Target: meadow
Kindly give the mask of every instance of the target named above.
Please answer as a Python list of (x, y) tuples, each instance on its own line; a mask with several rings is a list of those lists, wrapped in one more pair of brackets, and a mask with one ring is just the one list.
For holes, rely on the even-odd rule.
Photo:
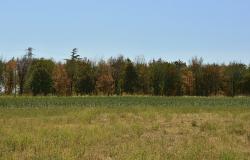
[(244, 159), (250, 159), (250, 97), (237, 97), (233, 98), (223, 97), (161, 97), (145, 96), (103, 97), (99, 96), (73, 97), (12, 97), (2, 96), (0, 99), (0, 159), (27, 160), (25, 159), (44, 160), (48, 159), (55, 160), (73, 160), (77, 159), (96, 160), (157, 160), (173, 159), (182, 160), (219, 159), (223, 160)]

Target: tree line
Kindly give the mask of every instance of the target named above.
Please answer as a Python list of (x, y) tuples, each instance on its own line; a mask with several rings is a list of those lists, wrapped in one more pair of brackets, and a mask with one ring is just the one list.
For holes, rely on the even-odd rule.
[(123, 94), (135, 95), (178, 96), (213, 96), (222, 95), (227, 96), (250, 95), (250, 67), (245, 64), (234, 62), (227, 64), (215, 64), (217, 63), (207, 64), (203, 63), (203, 58), (193, 57), (188, 64), (182, 61), (169, 62), (161, 59), (153, 60), (147, 62), (142, 58), (138, 58), (133, 61), (123, 56), (112, 57), (107, 60), (101, 60), (97, 62), (91, 60), (87, 58), (81, 58), (76, 48), (73, 49), (68, 59), (65, 59), (65, 62), (56, 62), (51, 59), (39, 58), (34, 58), (32, 48), (28, 48), (27, 52), (24, 56), (7, 60), (9, 61), (0, 60), (0, 88), (1, 94), (12, 95), (54, 95), (61, 96), (84, 95), (125, 95)]

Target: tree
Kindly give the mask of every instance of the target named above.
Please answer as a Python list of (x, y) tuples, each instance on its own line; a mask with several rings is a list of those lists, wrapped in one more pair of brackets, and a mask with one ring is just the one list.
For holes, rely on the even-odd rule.
[(21, 96), (24, 92), (24, 87), (26, 78), (28, 71), (29, 68), (32, 62), (33, 50), (33, 48), (29, 47), (27, 50), (27, 54), (25, 54), (22, 58), (18, 59), (17, 60), (17, 69), (18, 79), (19, 89), (19, 93)]
[(183, 76), (184, 72), (187, 67), (186, 63), (181, 61), (182, 60), (179, 60), (174, 62), (176, 69), (176, 96), (180, 96), (184, 95)]
[(80, 62), (79, 61), (78, 71), (76, 75), (77, 79), (76, 80), (75, 86), (76, 92), (78, 94), (84, 95), (82, 94), (92, 94), (94, 92), (95, 86), (95, 75), (93, 65), (90, 60), (89, 60), (85, 58), (85, 59)]
[(80, 59), (80, 55), (78, 55), (78, 49), (76, 48), (74, 48), (71, 53), (72, 53), (71, 56), (71, 60), (79, 60)]
[(244, 75), (243, 80), (243, 88), (244, 94), (250, 95), (250, 65)]
[(0, 59), (0, 94), (2, 91), (2, 87), (4, 84), (4, 74), (3, 76), (4, 72), (4, 65), (5, 65), (2, 59)]
[(137, 61), (135, 65), (136, 71), (136, 72), (138, 75), (137, 84), (138, 84), (136, 92), (142, 94), (148, 94), (150, 91), (150, 78), (149, 74), (148, 65), (143, 61)]
[(52, 74), (54, 69), (54, 62), (51, 60), (42, 59), (38, 59), (33, 61), (31, 68), (29, 71), (30, 73), (29, 86), (31, 90), (33, 95), (35, 96), (39, 94), (47, 95), (48, 94), (52, 92), (53, 82), (52, 78)]
[(9, 95), (16, 92), (18, 90), (20, 95), (24, 94), (45, 95), (52, 93), (58, 95), (82, 95), (101, 94), (110, 95), (114, 94), (119, 95), (123, 93), (132, 94), (149, 94), (165, 96), (180, 96), (184, 95), (197, 96), (228, 95), (226, 96), (246, 95), (250, 95), (250, 65), (248, 68), (245, 64), (234, 62), (227, 64), (204, 64), (202, 58), (193, 57), (188, 66), (182, 60), (171, 62), (160, 59), (146, 62), (144, 57), (138, 57), (133, 61), (122, 56), (112, 57), (106, 61), (102, 60), (98, 62), (90, 60), (86, 58), (80, 58), (77, 48), (73, 49), (69, 59), (64, 63), (59, 62), (55, 64), (51, 59), (39, 59), (33, 58), (33, 48), (29, 47), (25, 55), (16, 59), (14, 57), (10, 60), (4, 61), (0, 58), (0, 92), (4, 92)]
[(111, 68), (112, 72), (112, 76), (114, 80), (115, 94), (120, 95), (122, 94), (122, 91), (124, 83), (124, 78), (126, 63), (123, 56), (118, 56), (117, 58), (113, 58), (111, 57), (108, 61), (109, 64)]
[(31, 89), (34, 96), (36, 96), (38, 94), (42, 94), (46, 96), (49, 93), (51, 93), (52, 85), (52, 78), (50, 74), (45, 68), (39, 67), (34, 70), (32, 79), (31, 84)]
[(135, 92), (138, 85), (137, 84), (138, 76), (135, 68), (133, 63), (129, 60), (131, 59), (127, 59), (127, 64), (125, 70), (124, 85), (124, 90), (126, 93), (133, 94)]
[(213, 95), (217, 95), (222, 87), (222, 82), (221, 69), (219, 65), (213, 64), (207, 64), (209, 65), (205, 65), (203, 69), (203, 73), (204, 87), (205, 96)]
[(27, 48), (27, 54), (26, 54), (28, 59), (31, 61), (33, 57), (34, 53), (33, 55), (33, 50), (35, 50), (31, 47)]
[(70, 82), (70, 95), (72, 95), (74, 90), (75, 83), (77, 79), (76, 75), (77, 75), (78, 66), (80, 59), (80, 55), (78, 53), (78, 49), (76, 48), (74, 48), (71, 53), (71, 57), (70, 59), (66, 59), (66, 66), (65, 66), (68, 77), (70, 81), (69, 84)]
[(154, 96), (155, 95), (163, 95), (164, 79), (165, 78), (164, 75), (165, 75), (164, 71), (163, 67), (164, 69), (164, 62), (160, 59), (156, 60), (158, 61), (153, 60), (150, 64), (149, 62), (150, 79), (150, 85), (152, 88)]
[(55, 65), (53, 72), (53, 79), (52, 77), (54, 84), (53, 82), (54, 86), (55, 87), (53, 87), (56, 94), (57, 95), (64, 96), (69, 94), (69, 88), (70, 86), (68, 77), (67, 73), (63, 64), (59, 63)]
[(13, 58), (5, 64), (4, 79), (5, 89), (5, 93), (9, 95), (10, 94), (12, 93), (15, 88), (16, 90), (16, 62), (14, 58)]
[(164, 73), (164, 79), (163, 94), (169, 96), (175, 96), (177, 91), (177, 82), (179, 79), (176, 66), (174, 65), (176, 64), (173, 64), (165, 62), (163, 67)]
[(114, 93), (115, 86), (113, 76), (112, 78), (112, 74), (111, 67), (103, 61), (101, 61), (98, 66), (98, 75), (96, 83), (96, 88), (99, 93), (103, 93), (105, 95), (110, 95)]
[(203, 63), (203, 59), (201, 58), (199, 59), (196, 57), (192, 59), (191, 62), (190, 68), (192, 72), (194, 81), (193, 84), (194, 90), (193, 88), (194, 94), (194, 95), (198, 96), (202, 96), (204, 95), (204, 91), (203, 76), (203, 68), (202, 70)]
[(246, 71), (246, 65), (239, 63), (233, 62), (228, 65), (225, 70), (225, 80), (226, 86), (225, 90), (227, 95), (232, 96), (234, 96), (243, 92), (243, 81), (244, 75)]
[(183, 94), (186, 95), (192, 96), (194, 92), (193, 91), (194, 88), (193, 85), (194, 80), (192, 71), (188, 68), (185, 68), (182, 73), (182, 79), (183, 85), (182, 83), (183, 87)]

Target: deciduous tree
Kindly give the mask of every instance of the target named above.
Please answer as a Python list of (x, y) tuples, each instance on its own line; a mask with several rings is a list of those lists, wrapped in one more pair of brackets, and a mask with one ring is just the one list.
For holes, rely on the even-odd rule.
[(144, 61), (137, 61), (135, 65), (137, 76), (138, 74), (137, 84), (138, 84), (136, 92), (140, 94), (149, 94), (150, 92), (150, 77), (147, 63), (143, 60)]
[(112, 58), (112, 56), (108, 61), (108, 62), (111, 68), (112, 72), (112, 76), (114, 80), (115, 90), (116, 91), (114, 91), (116, 95), (121, 95), (123, 91), (124, 82), (124, 78), (126, 63), (124, 57), (120, 55), (116, 58)]
[(13, 92), (16, 86), (16, 62), (14, 58), (13, 58), (5, 64), (4, 79), (5, 89), (5, 93), (9, 95), (10, 94)]
[(222, 83), (221, 69), (219, 65), (213, 64), (207, 64), (209, 65), (205, 65), (203, 69), (203, 73), (204, 87), (205, 96), (213, 95), (217, 95), (222, 87)]
[(36, 95), (41, 94), (46, 95), (50, 93), (52, 93), (53, 82), (52, 75), (54, 68), (54, 63), (52, 60), (40, 59), (36, 59), (38, 60), (34, 60), (32, 63), (31, 69), (29, 71), (30, 73), (29, 86), (31, 90), (33, 95)]
[(106, 95), (110, 95), (114, 93), (115, 86), (113, 76), (112, 78), (112, 74), (111, 67), (103, 61), (101, 61), (98, 66), (98, 74), (96, 84), (97, 91), (100, 93), (102, 93)]
[(246, 65), (239, 63), (233, 62), (228, 65), (225, 70), (225, 78), (226, 86), (225, 90), (227, 95), (232, 96), (238, 95), (238, 94), (242, 93), (243, 89), (243, 81), (244, 75), (246, 71)]
[(19, 93), (21, 96), (24, 92), (25, 81), (27, 77), (26, 78), (28, 71), (28, 70), (32, 62), (33, 48), (28, 48), (27, 50), (27, 54), (26, 54), (22, 57), (19, 59), (17, 59), (17, 69), (18, 81), (19, 89)]
[(65, 68), (64, 64), (59, 63), (55, 65), (53, 72), (53, 80), (54, 88), (53, 86), (56, 95), (64, 96), (69, 94), (70, 85), (67, 73), (65, 69)]
[(203, 72), (203, 60), (202, 58), (198, 58), (196, 57), (191, 60), (190, 68), (192, 72), (193, 76), (193, 81), (194, 79), (193, 86), (194, 87), (193, 90), (194, 94), (193, 95), (199, 96), (203, 96), (204, 94)]
[(85, 59), (78, 63), (78, 68), (76, 76), (77, 77), (76, 80), (75, 85), (76, 93), (79, 94), (83, 95), (84, 94), (92, 94), (94, 92), (95, 88), (95, 73), (93, 65), (90, 60), (89, 60), (85, 58)]
[(4, 74), (3, 76), (4, 72), (4, 65), (5, 65), (3, 60), (1, 58), (0, 60), (0, 94), (2, 92), (2, 88), (4, 84)]
[(165, 76), (163, 75), (165, 75), (164, 71), (163, 67), (164, 69), (164, 62), (160, 59), (156, 61), (154, 59), (153, 61), (149, 63), (150, 80), (150, 84), (152, 88), (154, 96), (155, 95), (163, 95), (164, 80)]

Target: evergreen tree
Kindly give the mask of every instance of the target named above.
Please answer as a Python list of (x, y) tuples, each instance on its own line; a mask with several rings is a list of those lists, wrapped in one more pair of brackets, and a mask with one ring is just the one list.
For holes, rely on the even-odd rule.
[(80, 60), (80, 55), (78, 53), (78, 49), (76, 48), (74, 48), (71, 53), (71, 57), (70, 59), (66, 59), (66, 66), (65, 66), (67, 74), (69, 79), (70, 87), (70, 95), (74, 94), (73, 93), (75, 84), (77, 80), (78, 65)]
[(135, 68), (132, 62), (128, 59), (127, 58), (127, 63), (125, 71), (124, 84), (124, 91), (127, 93), (132, 94), (136, 91), (138, 76)]

